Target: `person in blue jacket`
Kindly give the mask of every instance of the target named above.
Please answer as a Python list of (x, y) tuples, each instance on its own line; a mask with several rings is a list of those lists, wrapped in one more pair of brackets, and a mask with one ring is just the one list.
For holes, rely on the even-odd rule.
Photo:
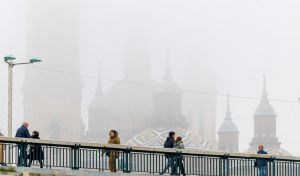
[[(267, 160), (265, 159), (257, 159), (255, 163), (255, 165), (258, 169), (258, 176), (266, 176), (267, 172)], [(256, 153), (262, 155), (266, 155), (268, 154), (264, 149), (264, 147), (261, 143), (258, 147), (258, 152)]]
[[(16, 164), (20, 167), (25, 166), (27, 166), (27, 145), (24, 145), (18, 144), (18, 164)], [(31, 136), (28, 129), (29, 124), (27, 122), (23, 122), (21, 127), (19, 127), (16, 133), (15, 137), (18, 138), (31, 138)]]

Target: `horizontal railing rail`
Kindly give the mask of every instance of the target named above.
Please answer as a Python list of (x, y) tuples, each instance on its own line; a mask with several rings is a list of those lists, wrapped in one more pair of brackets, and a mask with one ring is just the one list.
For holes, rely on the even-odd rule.
[(154, 148), (133, 146), (78, 142), (60, 141), (42, 140), (15, 138), (0, 137), (0, 163), (12, 166), (28, 167), (33, 166), (33, 167), (60, 168), (67, 168), (75, 170), (84, 169), (90, 169), (102, 171), (112, 170), (116, 169), (117, 171), (143, 173), (157, 174), (161, 173), (165, 170), (168, 174), (180, 175), (178, 174), (209, 176), (256, 176), (261, 172), (265, 172), (269, 176), (300, 176), (300, 157), (263, 155), (240, 153), (230, 153), (214, 151), (208, 151), (193, 149), (178, 150), (174, 149)]

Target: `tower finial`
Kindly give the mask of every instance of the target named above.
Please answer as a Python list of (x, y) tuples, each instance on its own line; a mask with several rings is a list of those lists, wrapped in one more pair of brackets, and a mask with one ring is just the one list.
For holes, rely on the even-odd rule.
[(267, 85), (266, 81), (266, 77), (264, 74), (263, 79), (263, 87), (262, 100), (260, 101), (264, 102), (268, 102), (269, 100), (268, 99), (267, 89), (266, 85), (267, 87), (266, 83)]
[(231, 120), (232, 119), (231, 116), (230, 103), (230, 96), (231, 95), (227, 94), (227, 107), (226, 111), (225, 120)]

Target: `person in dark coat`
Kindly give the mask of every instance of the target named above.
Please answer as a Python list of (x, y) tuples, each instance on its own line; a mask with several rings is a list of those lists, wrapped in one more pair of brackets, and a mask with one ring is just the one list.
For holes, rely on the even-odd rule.
[(15, 137), (20, 138), (29, 138), (31, 137), (28, 129), (29, 124), (27, 122), (23, 122), (22, 126), (18, 128), (17, 132), (16, 133)]
[[(27, 164), (27, 145), (24, 145), (18, 144), (18, 162), (17, 166), (22, 167), (22, 166), (26, 166)], [(23, 122), (22, 126), (18, 128), (18, 129), (15, 136), (17, 138), (29, 138), (31, 137), (28, 129), (29, 124), (27, 122)]]
[[(28, 158), (29, 158), (29, 163), (28, 167), (30, 167), (32, 163), (32, 161), (37, 160), (35, 161), (39, 161), (40, 167), (41, 168), (43, 168), (44, 153), (41, 145), (40, 144), (37, 144), (30, 146)], [(33, 139), (40, 139), (39, 134), (39, 132), (38, 131), (34, 131), (31, 137)]]
[[(257, 159), (255, 163), (255, 167), (259, 168), (258, 169), (258, 176), (266, 176), (267, 170), (267, 160), (265, 159)], [(262, 155), (266, 155), (269, 154), (265, 151), (264, 150), (264, 146), (260, 144), (258, 147), (258, 152), (256, 153)]]
[[(171, 169), (171, 175), (174, 175), (175, 173), (176, 168), (175, 167), (175, 156), (172, 154), (165, 154), (166, 160), (167, 158), (167, 163), (165, 167), (161, 173), (158, 175), (164, 175), (167, 171), (170, 167)], [(164, 148), (174, 148), (175, 138), (175, 132), (171, 131), (170, 133), (169, 131), (169, 138), (168, 136), (164, 144)]]

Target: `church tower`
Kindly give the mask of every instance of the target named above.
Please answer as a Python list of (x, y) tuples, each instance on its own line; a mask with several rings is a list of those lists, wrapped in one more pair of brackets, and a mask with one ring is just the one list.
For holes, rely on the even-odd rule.
[[(124, 51), (123, 78), (112, 85), (104, 95), (107, 106), (109, 110), (109, 128), (113, 129), (117, 129), (123, 142), (121, 143), (125, 143), (130, 139), (148, 126), (147, 119), (150, 119), (153, 113), (154, 106), (153, 103), (153, 94), (156, 89), (157, 83), (151, 79), (151, 67), (150, 62), (148, 41), (146, 38), (147, 35), (141, 26), (138, 23), (129, 34), (127, 38), (124, 41), (124, 45), (123, 49)], [(106, 135), (105, 140), (108, 139)]]
[(110, 124), (109, 119), (109, 109), (106, 101), (105, 100), (106, 96), (105, 98), (103, 91), (101, 77), (101, 71), (99, 68), (99, 75), (98, 82), (96, 90), (96, 93), (88, 109), (88, 130), (86, 136), (86, 140), (92, 142), (106, 142), (106, 140), (108, 133)]
[(274, 150), (279, 150), (281, 144), (276, 134), (276, 117), (277, 117), (274, 109), (271, 105), (269, 101), (266, 86), (266, 79), (264, 76), (263, 85), (263, 91), (260, 103), (255, 112), (254, 117), (254, 138), (253, 136), (252, 141), (250, 144), (250, 149), (255, 150), (259, 144), (263, 144), (266, 148), (270, 148)]
[(156, 124), (152, 127), (159, 127), (159, 126), (170, 129), (175, 129), (177, 128), (182, 129), (186, 129), (188, 126), (186, 119), (182, 114), (181, 107), (182, 109), (182, 92), (178, 84), (174, 81), (170, 65), (170, 52), (168, 48), (167, 53), (167, 62), (162, 82), (159, 86), (158, 90), (155, 92), (154, 97), (154, 106), (155, 104), (154, 116), (153, 120)]
[(24, 96), (23, 100), (24, 108), (24, 119), (29, 122), (31, 130), (39, 130), (42, 139), (80, 140), (84, 132), (84, 128), (81, 116), (81, 80), (78, 75), (79, 71), (79, 41), (78, 37), (79, 19), (79, 0), (42, 0), (44, 1), (29, 0), (27, 4), (28, 10), (28, 31), (27, 35), (28, 39), (28, 55), (40, 57), (43, 61), (38, 68), (27, 66), (25, 72), (25, 80), (23, 86), (23, 90)]
[(233, 121), (231, 115), (229, 98), (229, 94), (227, 97), (227, 108), (224, 121), (223, 122), (219, 129), (218, 133), (219, 137), (219, 150), (229, 152), (238, 152), (239, 144), (239, 131), (237, 126)]

